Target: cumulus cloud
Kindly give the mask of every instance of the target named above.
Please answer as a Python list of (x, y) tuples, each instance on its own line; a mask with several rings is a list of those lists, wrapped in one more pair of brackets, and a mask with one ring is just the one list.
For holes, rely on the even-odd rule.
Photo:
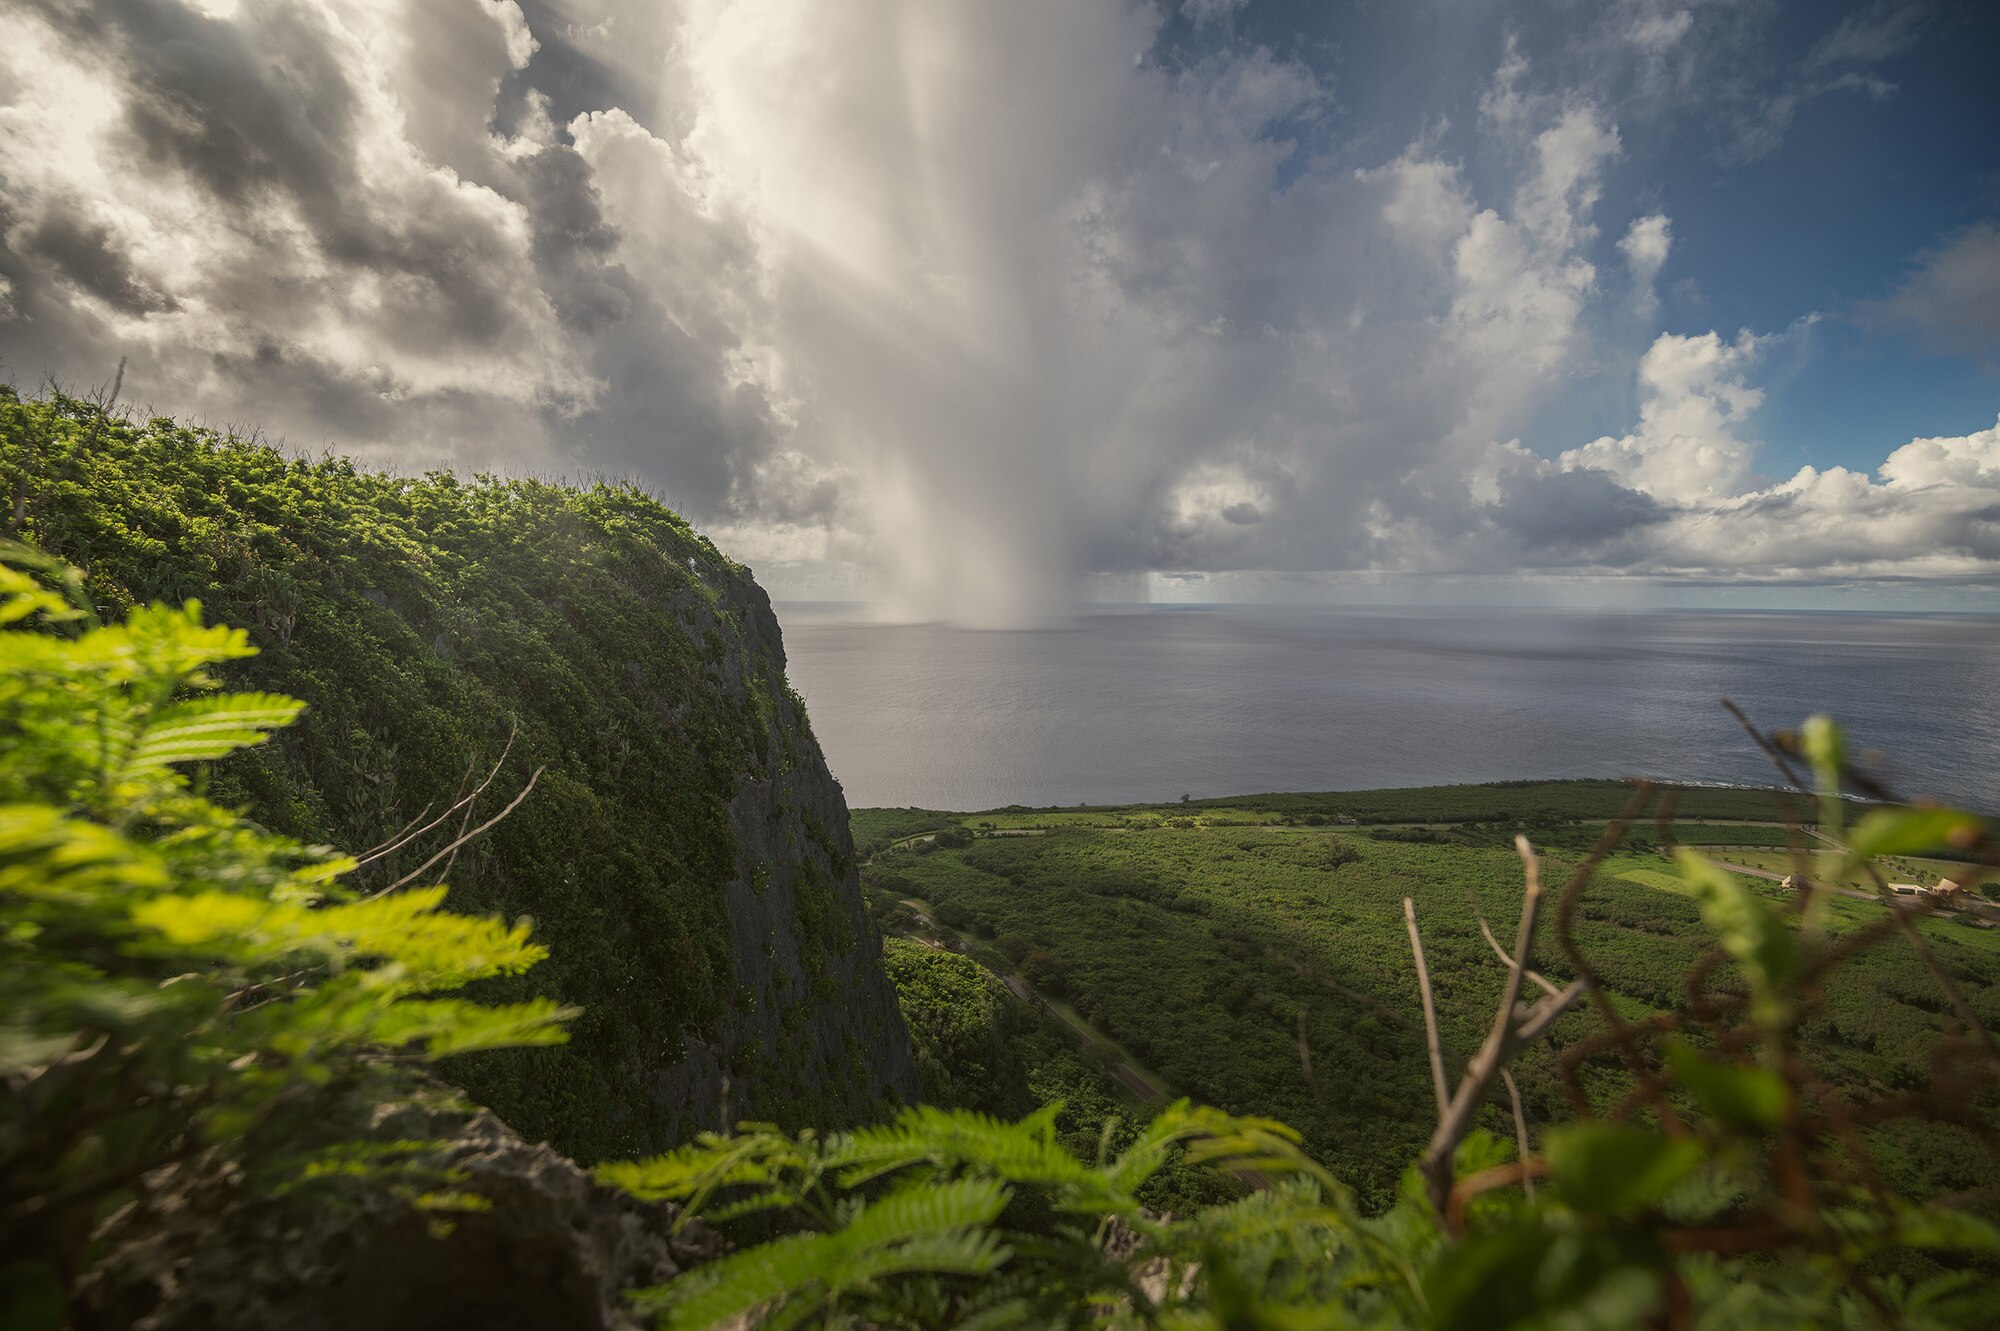
[[(1987, 479), (1913, 484), (1922, 451), (1873, 478), (1817, 472), (1771, 487), (1753, 472), (1759, 337), (1626, 339), (1671, 249), (1664, 214), (1600, 234), (1606, 187), (1626, 147), (1605, 87), (1547, 78), (1520, 42), (1502, 46), (1456, 151), (1438, 123), (1405, 142), (1335, 135), (1340, 88), (1302, 60), (1238, 37), (1228, 0), (1186, 0), (1200, 50), (1162, 51), (1162, 8), (1132, 0), (842, 0), (467, 0), (64, 0), (13, 18), (0, 57), (0, 357), (15, 374), (94, 378), (128, 355), (127, 397), (395, 462), (630, 474), (652, 485), (748, 560), (867, 565), (910, 613), (1015, 623), (1065, 602), (1086, 572), (1626, 568), (1731, 577), (1782, 567), (1963, 568), (1983, 556), (1977, 512), (1953, 506)], [(1628, 374), (1638, 388), (1633, 428), (1545, 457), (1514, 442), (1578, 377)], [(1659, 72), (1694, 50), (1716, 7), (1632, 2), (1609, 13), (1612, 37)], [(1955, 555), (1898, 542), (1908, 515), (1950, 509)], [(1962, 474), (1981, 446), (1927, 440)], [(1826, 60), (1870, 45), (1857, 29)], [(1879, 533), (1843, 546), (1832, 528)]]
[(1738, 493), (1750, 472), (1754, 445), (1738, 433), (1749, 415), (1762, 403), (1762, 392), (1746, 383), (1746, 373), (1758, 357), (1759, 341), (1746, 333), (1728, 343), (1712, 331), (1699, 336), (1661, 335), (1646, 352), (1638, 368), (1642, 402), (1638, 428), (1620, 437), (1603, 437), (1560, 456), (1565, 468), (1591, 468), (1618, 478), (1634, 489), (1678, 504), (1710, 501)]
[(1993, 428), (1957, 437), (1914, 440), (1891, 453), (1874, 477), (1844, 468), (1804, 468), (1783, 483), (1752, 491), (1727, 502), (1677, 515), (1653, 539), (1643, 566), (1652, 571), (1713, 573), (1715, 548), (1729, 549), (1728, 572), (1743, 578), (1990, 578), (2000, 567), (2000, 423)]
[(1634, 219), (1617, 245), (1629, 268), (1638, 306), (1642, 312), (1650, 312), (1658, 306), (1656, 282), (1671, 250), (1671, 223), (1665, 215), (1655, 214)]

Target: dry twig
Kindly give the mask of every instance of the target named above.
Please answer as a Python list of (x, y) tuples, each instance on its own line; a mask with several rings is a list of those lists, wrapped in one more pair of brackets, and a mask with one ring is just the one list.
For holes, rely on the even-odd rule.
[(1406, 924), (1414, 956), (1426, 1031), (1426, 1038), (1437, 1110), (1441, 1118), (1445, 1114), (1449, 1099), (1433, 993), (1415, 915), (1413, 899), (1406, 897), (1404, 901)]

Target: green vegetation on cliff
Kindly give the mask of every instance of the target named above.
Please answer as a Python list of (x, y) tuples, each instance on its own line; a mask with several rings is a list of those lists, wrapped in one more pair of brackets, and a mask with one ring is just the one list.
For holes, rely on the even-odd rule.
[[(1823, 792), (1813, 877), (1777, 896), (1686, 847), (1629, 865), (1542, 858), (1520, 838), (1497, 915), (1513, 945), (1456, 942), (1499, 866), (1460, 858), (1493, 853), (1461, 843), (1375, 845), (1318, 830), (1172, 823), (965, 837), (949, 829), (887, 855), (875, 895), (885, 914), (944, 922), (947, 890), (974, 929), (1007, 898), (1039, 899), (1052, 931), (1084, 940), (1073, 950), (1017, 913), (978, 951), (1009, 955), (1009, 938), (1058, 953), (1127, 953), (1121, 1021), (1152, 1005), (1189, 1017), (1174, 989), (1192, 984), (1209, 1024), (1162, 1038), (1196, 1045), (1189, 1074), (1304, 1082), (1325, 1113), (1356, 1070), (1346, 1051), (1310, 1054), (1304, 1001), (1282, 1014), (1266, 995), (1201, 992), (1199, 935), (1147, 950), (1164, 917), (1132, 915), (1129, 904), (1190, 902), (1192, 918), (1270, 919), (1265, 933), (1236, 935), (1248, 981), (1283, 970), (1288, 944), (1314, 974), (1364, 980), (1393, 956), (1411, 964), (1410, 1005), (1443, 1018), (1443, 1041), (1401, 1022), (1419, 1069), (1404, 1103), (1345, 1104), (1341, 1124), (1375, 1149), (1395, 1149), (1394, 1128), (1413, 1130), (1391, 1187), (1368, 1197), (1348, 1184), (1369, 1165), (1347, 1140), (1308, 1140), (1265, 1116), (1169, 1104), (1133, 1136), (1107, 1128), (1093, 1150), (1063, 1138), (1056, 1104), (1014, 1123), (924, 1108), (877, 1129), (794, 1137), (754, 1128), (601, 1174), (643, 1198), (672, 1199), (714, 1216), (779, 1213), (793, 1230), (645, 1294), (667, 1328), (691, 1331), (741, 1317), (758, 1326), (1268, 1329), (1746, 1327), (1987, 1328), (2000, 1312), (2000, 1227), (1995, 1227), (1996, 1091), (1990, 972), (1967, 973), (1934, 909), (1838, 898), (1837, 884), (1943, 842), (1992, 864), (1997, 849), (1976, 817), (1934, 808), (1870, 809), (1847, 828), (1837, 730), (1820, 718), (1804, 744)], [(1890, 979), (1926, 987), (1896, 996), (1943, 1019), (1905, 1032), (1926, 1062), (1882, 1081), (1829, 1045), (1825, 1026), (1855, 1019), (1854, 1001)], [(1144, 1192), (1170, 1162), (1226, 1169), (1257, 1191), (1164, 1214)], [(1602, 927), (1607, 877), (1654, 898), (1644, 941)], [(1563, 1104), (1524, 1113), (1517, 1090), (1554, 1031)], [(1257, 1061), (1259, 1025), (1281, 1014), (1297, 1018), (1296, 1070)], [(1405, 895), (1398, 938), (1368, 921), (1370, 877)], [(1382, 1006), (1361, 989), (1339, 989), (1351, 1016)], [(1423, 885), (1436, 880), (1469, 900), (1455, 912)], [(966, 884), (981, 875), (1000, 884), (969, 906)]]
[(908, 1076), (902, 1033), (853, 890), (844, 812), (786, 677), (775, 622), (750, 576), (656, 500), (628, 486), (371, 473), (338, 456), (309, 460), (164, 419), (132, 424), (65, 397), (26, 402), (0, 387), (0, 497), (18, 535), (85, 570), (87, 592), (110, 618), (144, 603), (199, 598), (216, 620), (246, 627), (259, 655), (224, 667), (230, 686), (289, 694), (306, 704), (299, 720), (273, 743), (226, 759), (204, 774), (207, 796), (288, 837), (358, 848), (387, 845), (412, 823), (446, 808), (501, 763), (482, 799), (443, 828), (365, 866), (362, 881), (379, 887), (419, 868), (442, 837), (494, 815), (539, 772), (529, 798), (450, 863), (454, 907), (532, 918), (553, 959), (528, 975), (489, 986), (497, 997), (553, 996), (581, 1008), (568, 1045), (459, 1059), (450, 1074), (520, 1129), (588, 1160), (654, 1147), (747, 1111), (788, 1123), (855, 1116)]
[[(358, 886), (355, 859), (269, 833), (194, 793), (187, 768), (252, 749), (297, 716), (298, 702), (273, 693), (215, 693), (215, 668), (253, 655), (242, 631), (204, 624), (196, 606), (143, 608), (107, 626), (15, 568), (0, 567), (0, 912), (0, 1322), (9, 1327), (64, 1326), (63, 1304), (93, 1255), (100, 1220), (146, 1192), (157, 1170), (199, 1158), (243, 1170), (256, 1190), (322, 1174), (376, 1175), (387, 1185), (404, 1150), (314, 1153), (298, 1144), (341, 1096), (393, 1087), (400, 1065), (473, 1051), (560, 1044), (568, 1012), (545, 998), (485, 1006), (454, 994), (477, 982), (528, 971), (546, 956), (525, 925), (442, 910), (446, 889), (429, 881), (386, 892)], [(423, 1193), (402, 1179), (415, 1206), (438, 1211), (477, 1204), (449, 1190), (450, 1178), (427, 1178)], [(0, 544), (0, 556), (20, 560), (27, 552)]]

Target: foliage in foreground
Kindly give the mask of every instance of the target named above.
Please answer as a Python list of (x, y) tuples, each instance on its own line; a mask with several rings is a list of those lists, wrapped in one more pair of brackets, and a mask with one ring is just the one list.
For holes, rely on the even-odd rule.
[[(1315, 1327), (1988, 1327), (2000, 1316), (2000, 1237), (1992, 1195), (1920, 1200), (1889, 1187), (1871, 1156), (1870, 1133), (1907, 1126), (1951, 1124), (1996, 1149), (1992, 1082), (2000, 1050), (1888, 892), (1875, 922), (1837, 934), (1826, 929), (1830, 882), (1940, 842), (1991, 856), (1980, 820), (1937, 808), (1879, 809), (1847, 828), (1838, 732), (1818, 718), (1803, 737), (1778, 737), (1819, 776), (1818, 853), (1800, 856), (1799, 890), (1775, 903), (1689, 849), (1678, 852), (1676, 870), (1715, 947), (1684, 975), (1684, 1001), (1670, 1010), (1623, 1014), (1596, 986), (1570, 926), (1615, 827), (1561, 889), (1554, 908), (1556, 938), (1576, 978), (1560, 989), (1536, 971), (1532, 953), (1542, 893), (1537, 856), (1521, 842), (1529, 889), (1493, 1030), (1455, 1085), (1434, 1056), (1438, 1127), (1386, 1212), (1371, 1216), (1281, 1123), (1174, 1104), (1117, 1151), (1109, 1128), (1095, 1157), (1064, 1149), (1054, 1104), (1014, 1124), (966, 1111), (913, 1108), (887, 1127), (821, 1137), (750, 1125), (654, 1160), (600, 1170), (604, 1180), (725, 1224), (759, 1221), (765, 1240), (641, 1297), (670, 1331), (748, 1320), (753, 1326), (1298, 1328)], [(1926, 961), (1954, 1020), (1927, 1082), (1855, 1092), (1823, 1082), (1801, 1052), (1803, 1033), (1824, 1005), (1826, 977), (1897, 932)], [(1503, 1082), (1507, 1064), (1566, 1006), (1589, 997), (1603, 1024), (1560, 1060), (1575, 1119), (1542, 1132), (1537, 1150), (1517, 1110), (1515, 1147), (1471, 1126), (1474, 1109)], [(1231, 1172), (1258, 1191), (1175, 1218), (1145, 1208), (1138, 1189), (1177, 1158)], [(1582, 1077), (1587, 1062), (1609, 1057), (1625, 1077)]]
[[(298, 714), (297, 700), (264, 693), (213, 693), (212, 668), (252, 652), (241, 630), (203, 625), (198, 605), (141, 607), (111, 626), (81, 611), (73, 573), (65, 596), (4, 563), (0, 567), (0, 1026), (0, 1323), (30, 1326), (29, 1309), (51, 1312), (90, 1255), (90, 1233), (109, 1208), (144, 1191), (150, 1170), (201, 1155), (231, 1157), (267, 1185), (311, 1165), (288, 1147), (319, 1105), (400, 1063), (489, 1048), (560, 1042), (568, 1011), (546, 998), (491, 1006), (454, 995), (473, 981), (525, 971), (544, 957), (527, 925), (445, 911), (442, 884), (360, 894), (343, 883), (356, 860), (272, 834), (206, 799), (184, 769), (259, 743)], [(41, 562), (17, 547), (4, 552), (20, 564)]]

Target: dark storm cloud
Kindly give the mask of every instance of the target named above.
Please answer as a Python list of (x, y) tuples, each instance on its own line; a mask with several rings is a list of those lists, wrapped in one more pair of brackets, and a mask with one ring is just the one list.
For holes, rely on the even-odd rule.
[[(141, 281), (125, 252), (117, 244), (109, 227), (89, 221), (63, 206), (51, 206), (21, 232), (17, 241), (22, 257), (47, 264), (47, 271), (127, 314), (172, 311), (178, 302)], [(4, 229), (5, 214), (0, 214), (0, 229)]]
[(1621, 486), (1611, 475), (1588, 468), (1535, 476), (1522, 469), (1501, 473), (1499, 501), (1490, 507), (1492, 519), (1502, 529), (1529, 545), (1555, 553), (1578, 547), (1591, 547), (1631, 533), (1633, 529), (1665, 521), (1670, 511), (1651, 496)]
[(315, 213), (333, 211), (355, 184), (352, 170), (354, 101), (347, 75), (334, 58), (331, 34), (318, 15), (299, 7), (268, 6), (255, 26), (222, 22), (181, 5), (153, 0), (99, 0), (57, 6), (53, 13), (76, 44), (114, 62), (127, 92), (125, 126), (154, 168), (182, 171), (201, 181), (218, 200), (240, 208), (252, 208), (266, 190), (279, 189)]
[(550, 278), (550, 294), (564, 325), (585, 336), (594, 336), (630, 316), (634, 302), (629, 275), (614, 265), (619, 233), (604, 218), (600, 199), (588, 165), (574, 149), (566, 145), (551, 145), (533, 153), (520, 164), (533, 234), (533, 253), (539, 269)]

